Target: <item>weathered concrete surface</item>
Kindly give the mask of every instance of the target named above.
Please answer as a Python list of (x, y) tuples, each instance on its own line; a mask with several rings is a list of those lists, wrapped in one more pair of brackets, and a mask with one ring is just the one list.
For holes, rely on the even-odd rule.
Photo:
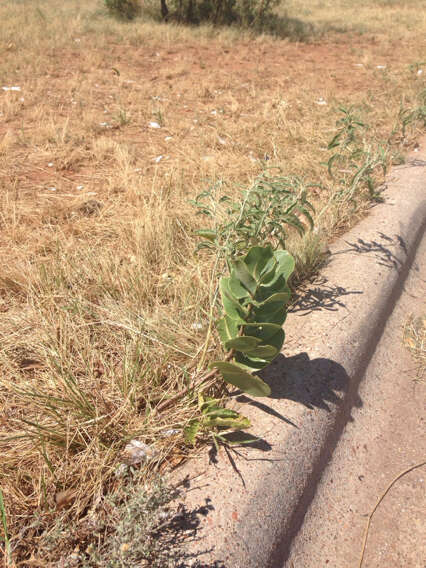
[(216, 465), (209, 465), (207, 452), (182, 471), (181, 475), (202, 473), (185, 496), (186, 510), (195, 510), (207, 503), (205, 515), (201, 516), (196, 539), (188, 543), (188, 559), (185, 565), (218, 566), (229, 568), (258, 568), (283, 565), (316, 491), (318, 482), (347, 424), (354, 420), (355, 410), (365, 408), (359, 383), (373, 380), (366, 372), (391, 314), (402, 292), (423, 234), (426, 215), (426, 150), (421, 150), (412, 161), (392, 172), (385, 195), (386, 201), (372, 209), (370, 215), (333, 246), (329, 265), (322, 272), (320, 281), (289, 316), (285, 326), (287, 337), (283, 355), (277, 359), (264, 376), (271, 386), (273, 397), (265, 399), (236, 398), (236, 403), (253, 422), (252, 432), (264, 440), (254, 448), (243, 447), (227, 456), (223, 449)]
[[(368, 515), (391, 481), (401, 472), (414, 465), (426, 461), (426, 381), (416, 381), (417, 376), (414, 361), (402, 342), (403, 328), (409, 314), (426, 314), (426, 239), (423, 239), (401, 296), (388, 322), (359, 390), (363, 405), (352, 410), (352, 421), (348, 422), (330, 461), (323, 473), (314, 498), (304, 518), (301, 529), (291, 545), (287, 560), (280, 562), (281, 566), (292, 568), (316, 568), (327, 567), (358, 568), (361, 554), (363, 537)], [(426, 465), (409, 473), (396, 482), (372, 517), (363, 564), (363, 568), (423, 568), (426, 563)]]

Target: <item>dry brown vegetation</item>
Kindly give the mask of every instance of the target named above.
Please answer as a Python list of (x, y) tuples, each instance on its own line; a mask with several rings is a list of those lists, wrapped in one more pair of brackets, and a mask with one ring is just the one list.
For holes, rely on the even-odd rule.
[(411, 315), (404, 326), (403, 339), (405, 345), (410, 351), (414, 359), (416, 366), (416, 374), (418, 380), (424, 380), (426, 372), (426, 316), (415, 317)]
[[(41, 0), (34, 2), (3, 2), (0, 7), (0, 87), (16, 87), (20, 90), (0, 90), (0, 445), (1, 461), (0, 480), (13, 559), (25, 566), (56, 565), (62, 548), (43, 549), (43, 538), (59, 515), (78, 516), (102, 502), (104, 493), (122, 483), (113, 475), (126, 442), (134, 437), (154, 446), (158, 453), (154, 468), (172, 467), (188, 454), (180, 434), (163, 438), (163, 430), (179, 428), (197, 411), (187, 396), (163, 413), (155, 411), (156, 404), (182, 388), (199, 367), (201, 352), (207, 362), (220, 348), (214, 337), (205, 339), (215, 275), (211, 258), (195, 254), (194, 230), (202, 223), (187, 201), (219, 179), (234, 196), (268, 165), (323, 185), (310, 196), (319, 212), (333, 193), (333, 182), (322, 163), (329, 158), (327, 144), (334, 134), (339, 105), (353, 105), (366, 124), (365, 145), (385, 144), (390, 157), (413, 143), (420, 130), (415, 122), (402, 129), (400, 109), (415, 109), (425, 85), (426, 2), (356, 2), (351, 9), (345, 1), (308, 2), (287, 1), (288, 16), (315, 25), (315, 32), (306, 26), (305, 43), (251, 34), (232, 29), (186, 28), (139, 19), (127, 24), (107, 18), (100, 2)], [(316, 266), (320, 247), (364, 214), (369, 202), (361, 196), (355, 201), (331, 205), (317, 222), (316, 233), (288, 243), (297, 256), (299, 275), (309, 275)]]

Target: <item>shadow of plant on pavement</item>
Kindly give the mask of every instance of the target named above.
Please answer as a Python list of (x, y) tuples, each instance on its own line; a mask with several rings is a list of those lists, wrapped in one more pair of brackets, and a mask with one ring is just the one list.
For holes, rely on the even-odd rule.
[[(336, 251), (332, 256), (343, 254), (369, 254), (381, 265), (390, 268), (398, 269), (403, 265), (407, 252), (407, 248), (403, 238), (399, 235), (389, 236), (379, 231), (377, 239), (366, 241), (359, 237), (356, 242), (351, 242), (345, 241), (349, 248), (340, 251)], [(403, 258), (398, 257), (398, 252)]]
[[(308, 353), (302, 353), (286, 358), (282, 353), (265, 369), (260, 373), (263, 379), (271, 387), (271, 399), (287, 399), (302, 404), (311, 410), (316, 407), (331, 412), (330, 405), (340, 405), (343, 393), (348, 391), (350, 379), (342, 365), (325, 358), (310, 359)], [(250, 400), (250, 404), (257, 406), (257, 401)], [(361, 404), (360, 398), (355, 404)], [(336, 393), (342, 393), (341, 397)]]
[(327, 310), (328, 311), (336, 311), (345, 305), (341, 298), (350, 295), (364, 293), (360, 290), (348, 290), (342, 287), (333, 285), (328, 285), (326, 278), (322, 277), (317, 279), (309, 285), (304, 287), (300, 287), (294, 294), (295, 299), (292, 305), (288, 310), (289, 313), (298, 313), (303, 317), (315, 311)]

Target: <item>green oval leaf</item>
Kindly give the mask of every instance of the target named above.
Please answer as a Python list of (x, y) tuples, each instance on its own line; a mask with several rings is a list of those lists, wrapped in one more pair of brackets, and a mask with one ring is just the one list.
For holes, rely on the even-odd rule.
[(249, 428), (251, 425), (249, 419), (241, 415), (236, 418), (210, 418), (205, 421), (205, 425), (208, 427), (231, 428), (238, 430)]
[(270, 323), (263, 323), (248, 323), (244, 324), (245, 334), (251, 336), (261, 338), (263, 343), (269, 344), (268, 340), (281, 330), (281, 325)]
[(238, 352), (236, 355), (235, 359), (237, 363), (241, 368), (246, 370), (250, 373), (259, 371), (270, 363), (263, 360), (248, 357), (242, 353)]
[(250, 374), (234, 364), (227, 362), (214, 362), (209, 366), (212, 368), (217, 368), (221, 373), (224, 380), (251, 395), (256, 397), (269, 396), (271, 392), (269, 386), (263, 381), (260, 378)]
[(238, 418), (239, 414), (239, 413), (231, 409), (215, 406), (214, 408), (210, 409), (206, 412), (206, 415), (210, 418)]
[(234, 349), (238, 351), (245, 352), (251, 351), (257, 347), (261, 342), (261, 340), (252, 336), (241, 336), (227, 341), (225, 345), (226, 349)]
[(261, 324), (245, 324), (245, 334), (256, 337), (262, 340), (262, 344), (271, 345), (275, 347), (280, 352), (284, 341), (285, 335), (284, 331), (280, 325), (269, 323), (263, 323)]
[[(267, 267), (269, 262), (270, 266), (270, 270), (273, 266), (274, 262), (274, 256), (272, 248), (269, 244), (267, 247), (255, 246), (252, 247), (244, 258), (244, 262), (250, 272), (255, 279), (258, 280)], [(272, 266), (270, 263), (272, 262)]]
[(217, 235), (216, 231), (209, 229), (203, 229), (195, 231), (195, 234), (212, 242), (214, 242), (217, 236)]
[(250, 298), (250, 293), (242, 286), (240, 282), (236, 276), (235, 272), (232, 272), (229, 280), (228, 287), (229, 285), (229, 290), (235, 298), (239, 300), (245, 298)]
[(244, 322), (244, 317), (247, 315), (245, 310), (240, 304), (237, 299), (233, 295), (229, 288), (229, 278), (221, 278), (219, 286), (221, 294), (222, 301), (224, 308), (225, 312), (229, 317), (238, 321)]
[(283, 304), (286, 304), (289, 300), (291, 296), (291, 292), (287, 285), (285, 291), (277, 293), (275, 293), (271, 295), (263, 302), (259, 305), (266, 305), (270, 303), (274, 303), (279, 302)]
[(221, 340), (224, 345), (230, 340), (236, 338), (239, 332), (239, 325), (237, 320), (232, 318), (226, 315), (216, 322), (216, 326)]
[(236, 276), (244, 288), (246, 288), (253, 297), (257, 288), (257, 284), (255, 280), (249, 271), (246, 265), (243, 260), (236, 260), (233, 264), (233, 269), (231, 273), (234, 278)]
[(282, 325), (286, 318), (286, 314), (285, 305), (281, 302), (276, 302), (270, 303), (270, 302), (266, 304), (259, 307), (254, 308), (252, 313), (257, 321), (268, 323), (272, 323)]
[(260, 345), (252, 350), (245, 352), (251, 358), (257, 358), (262, 359), (268, 362), (274, 358), (278, 353), (277, 348), (271, 345)]

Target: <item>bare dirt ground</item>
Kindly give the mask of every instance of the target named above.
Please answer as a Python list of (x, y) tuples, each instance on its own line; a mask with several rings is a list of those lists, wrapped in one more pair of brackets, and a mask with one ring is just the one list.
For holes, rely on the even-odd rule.
[[(330, 105), (350, 98), (351, 104), (358, 104), (365, 98), (381, 97), (389, 82), (388, 70), (400, 72), (410, 64), (411, 48), (402, 43), (377, 44), (374, 39), (352, 37), (348, 42), (327, 42), (311, 45), (282, 42), (241, 42), (235, 45), (201, 44), (189, 41), (165, 48), (163, 43), (140, 47), (111, 42), (108, 52), (83, 49), (86, 37), (74, 48), (55, 49), (50, 57), (43, 56), (43, 78), (20, 72), (21, 97), (16, 92), (13, 111), (0, 125), (0, 134), (8, 147), (9, 162), (0, 169), (3, 181), (19, 182), (19, 200), (29, 191), (35, 199), (48, 186), (55, 186), (60, 196), (78, 199), (77, 185), (103, 192), (102, 188), (111, 176), (111, 155), (101, 155), (93, 149), (97, 140), (108, 146), (107, 139), (124, 145), (132, 157), (132, 165), (140, 167), (139, 175), (151, 177), (158, 168), (155, 159), (162, 155), (159, 177), (175, 168), (198, 178), (226, 170), (228, 178), (238, 179), (245, 168), (244, 177), (257, 170), (256, 161), (267, 155), (275, 161), (294, 163), (298, 172), (316, 167), (300, 159), (301, 143), (307, 143), (321, 153), (323, 131), (315, 136), (315, 128), (322, 128), (325, 114), (330, 117)], [(61, 129), (65, 138), (59, 148), (34, 148), (25, 143), (26, 139), (42, 145), (46, 132), (40, 131), (40, 121), (51, 130)], [(162, 115), (165, 126), (157, 131), (148, 126), (158, 113)], [(118, 108), (127, 114), (129, 124), (119, 123)], [(47, 167), (52, 159), (55, 166)]]

